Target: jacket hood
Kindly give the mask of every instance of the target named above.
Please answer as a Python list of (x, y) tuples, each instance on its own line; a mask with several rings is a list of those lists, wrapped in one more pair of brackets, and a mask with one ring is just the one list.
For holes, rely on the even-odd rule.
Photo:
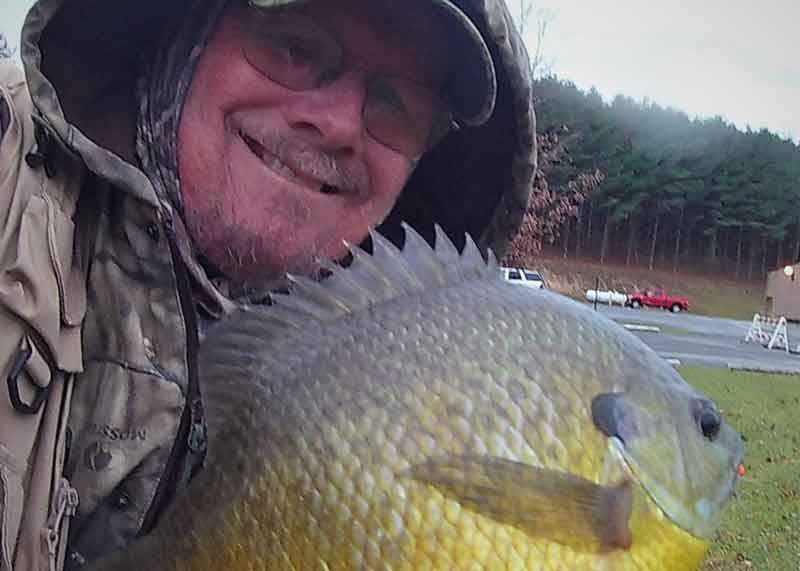
[[(23, 26), (21, 54), (33, 101), (45, 123), (71, 151), (80, 155), (89, 169), (115, 186), (156, 206), (161, 199), (136, 160), (137, 85), (144, 63), (155, 57), (166, 27), (198, 6), (189, 0), (41, 0), (32, 7)], [(460, 247), (459, 238), (467, 232), (502, 258), (520, 225), (528, 200), (536, 162), (535, 129), (528, 55), (503, 0), (454, 0), (479, 28), (494, 59), (497, 78), (496, 110), (486, 124), (455, 132), (422, 158), (394, 210), (380, 230), (393, 239), (401, 240), (400, 220), (409, 221), (425, 238), (433, 239), (433, 224), (438, 222)]]

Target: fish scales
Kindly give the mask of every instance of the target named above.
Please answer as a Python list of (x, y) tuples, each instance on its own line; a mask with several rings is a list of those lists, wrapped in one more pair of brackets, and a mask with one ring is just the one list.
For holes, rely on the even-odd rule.
[[(375, 257), (356, 254), (352, 269), (338, 269), (319, 285), (295, 277), (297, 302), (278, 297), (274, 308), (245, 311), (222, 324), (206, 339), (201, 365), (209, 418), (209, 463), (156, 529), (123, 555), (102, 564), (101, 569), (430, 570), (457, 569), (520, 570), (697, 570), (707, 548), (710, 523), (696, 519), (694, 505), (706, 500), (715, 518), (731, 491), (743, 450), (733, 430), (723, 423), (717, 441), (693, 434), (692, 403), (706, 401), (667, 364), (630, 334), (581, 306), (554, 294), (517, 287), (499, 280), (493, 260), (486, 265), (475, 251), (466, 251), (456, 266), (437, 272), (438, 256), (409, 228), (405, 250), (401, 253), (374, 234)], [(683, 487), (673, 490), (670, 479), (677, 466)], [(450, 253), (452, 246), (437, 230), (437, 241)], [(391, 287), (379, 288), (380, 277), (392, 276)], [(596, 395), (623, 395), (602, 401)], [(649, 449), (670, 459), (652, 458)]]

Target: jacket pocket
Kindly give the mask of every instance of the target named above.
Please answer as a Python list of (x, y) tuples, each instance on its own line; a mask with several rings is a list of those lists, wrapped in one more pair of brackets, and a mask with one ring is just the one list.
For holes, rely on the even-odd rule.
[[(36, 436), (41, 420), (41, 406), (50, 388), (52, 376), (50, 367), (28, 336), (23, 336), (16, 345), (7, 345), (8, 337), (4, 338), (2, 353), (6, 361), (0, 369), (8, 391), (7, 396), (0, 412), (0, 571), (11, 570), (23, 515), (25, 501), (23, 477), (50, 479), (51, 473), (47, 466), (36, 472), (29, 469), (35, 449)], [(12, 339), (20, 337), (11, 335)]]
[(43, 194), (43, 199), (47, 206), (47, 234), (49, 251), (58, 286), (60, 306), (60, 313), (62, 324), (68, 327), (77, 327), (81, 325), (86, 311), (86, 289), (84, 268), (77, 264), (74, 254), (75, 234), (75, 226), (72, 220), (63, 213), (49, 196)]
[[(41, 522), (45, 519), (49, 507), (48, 492), (51, 488), (56, 454), (53, 431), (47, 428), (55, 423), (50, 417), (60, 414), (60, 407), (49, 405), (46, 401), (51, 400), (54, 377), (51, 367), (28, 334), (20, 333), (0, 339), (0, 378), (3, 397), (0, 401), (0, 571), (12, 570), (18, 561), (21, 544), (41, 543)], [(0, 329), (8, 332), (14, 328), (8, 315), (0, 312)]]
[(72, 373), (82, 371), (81, 325), (86, 309), (85, 268), (78, 264), (74, 255), (75, 227), (71, 217), (61, 209), (53, 198), (45, 194), (31, 196), (21, 217), (13, 250), (13, 258), (0, 275), (0, 305), (28, 324), (40, 337), (58, 369)]

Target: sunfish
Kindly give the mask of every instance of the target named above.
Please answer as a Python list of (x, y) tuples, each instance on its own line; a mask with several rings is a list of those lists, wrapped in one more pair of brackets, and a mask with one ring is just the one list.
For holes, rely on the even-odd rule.
[(276, 295), (272, 306), (244, 308), (215, 327), (203, 342), (199, 366), (208, 419), (209, 450), (205, 468), (169, 509), (153, 533), (97, 565), (100, 570), (374, 570), (685, 571), (698, 569), (735, 485), (743, 454), (743, 442), (712, 401), (684, 381), (678, 372), (633, 335), (584, 306), (552, 292), (518, 287), (502, 280), (491, 252), (487, 262), (469, 237), (462, 254), (437, 227), (435, 249), (407, 226), (402, 250), (372, 232), (373, 255), (352, 246), (349, 266), (327, 264), (330, 276), (320, 281), (290, 276), (290, 294)]

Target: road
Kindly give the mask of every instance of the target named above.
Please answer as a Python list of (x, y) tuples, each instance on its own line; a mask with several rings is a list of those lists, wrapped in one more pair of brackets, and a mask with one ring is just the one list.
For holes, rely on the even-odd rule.
[[(749, 368), (770, 369), (800, 372), (800, 354), (790, 353), (778, 349), (769, 350), (757, 344), (743, 342), (751, 322), (702, 316), (685, 313), (674, 314), (659, 309), (633, 309), (598, 305), (597, 310), (620, 324), (635, 324), (653, 325), (661, 328), (660, 332), (634, 331), (636, 335), (665, 358), (676, 359), (684, 365), (723, 367), (735, 366)], [(789, 324), (789, 345), (794, 350), (800, 342), (800, 325)]]

